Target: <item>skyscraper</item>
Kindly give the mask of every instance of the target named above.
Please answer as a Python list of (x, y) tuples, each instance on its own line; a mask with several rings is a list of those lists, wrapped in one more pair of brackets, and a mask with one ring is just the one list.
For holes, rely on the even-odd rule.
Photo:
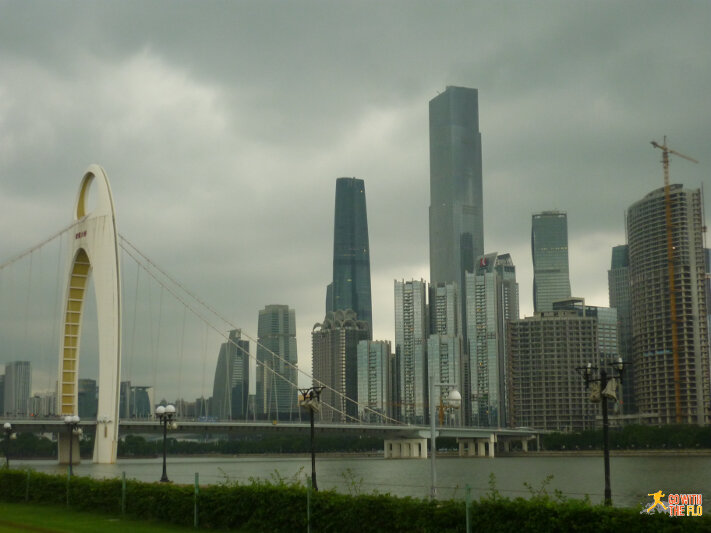
[(258, 326), (256, 411), (258, 417), (273, 419), (291, 419), (298, 416), (297, 372), (296, 367), (298, 362), (296, 338), (295, 311), (287, 305), (267, 305), (264, 309), (259, 311)]
[[(653, 191), (627, 209), (627, 234), (629, 249), (630, 287), (636, 406), (640, 414), (651, 415), (650, 422), (661, 424), (677, 423), (677, 391), (681, 423), (709, 424), (709, 401), (710, 393), (708, 332), (704, 253), (702, 231), (703, 226), (701, 194), (700, 190), (689, 190), (678, 184), (670, 185), (671, 242), (673, 257), (673, 282), (676, 306), (675, 316), (671, 308), (665, 193), (664, 187)], [(673, 322), (677, 331), (677, 358), (673, 357)]]
[(392, 402), (391, 381), (391, 343), (387, 341), (380, 341), (362, 340), (357, 344), (358, 389), (359, 419), (367, 422), (376, 423), (383, 421), (383, 415), (391, 417)]
[(532, 227), (531, 242), (534, 273), (533, 291), (534, 311), (551, 311), (553, 301), (569, 298), (571, 294), (569, 275), (567, 222), (567, 213), (552, 210), (532, 215)]
[(334, 224), (333, 279), (327, 290), (326, 312), (350, 309), (357, 313), (357, 318), (367, 323), (372, 337), (372, 310), (368, 228), (364, 181), (356, 178), (343, 177), (336, 180), (336, 188)]
[(31, 365), (29, 361), (16, 361), (5, 364), (4, 395), (4, 400), (3, 404), (4, 414), (11, 417), (22, 417), (29, 416), (29, 404), (31, 393)]
[(92, 379), (84, 379), (82, 378), (78, 380), (78, 415), (82, 420), (96, 419), (98, 407), (98, 389), (96, 380)]
[[(436, 285), (441, 282), (455, 282), (461, 291), (464, 286), (464, 272), (473, 270), (475, 258), (483, 255), (484, 251), (481, 135), (479, 131), (478, 110), (478, 90), (471, 88), (448, 86), (445, 91), (429, 101), (430, 175), (430, 198), (429, 219), (430, 241), (430, 283)], [(465, 299), (461, 298), (461, 316), (464, 316)]]
[(404, 422), (422, 424), (427, 420), (428, 379), (427, 338), (428, 328), (426, 302), (427, 287), (425, 280), (399, 281), (395, 280), (394, 285), (395, 311), (395, 341), (396, 365), (398, 369), (398, 394), (400, 402), (397, 407), (399, 419)]
[(351, 310), (337, 310), (326, 315), (323, 322), (315, 325), (312, 331), (312, 354), (314, 386), (326, 386), (321, 393), (321, 419), (330, 422), (350, 422), (358, 420), (358, 342), (369, 339), (369, 326), (364, 320), (357, 320), (356, 313)]
[(222, 420), (246, 420), (248, 416), (249, 370), (249, 341), (241, 338), (241, 329), (236, 329), (229, 332), (228, 341), (221, 344), (213, 385), (213, 411), (210, 415)]
[(623, 388), (623, 399), (622, 408), (623, 414), (631, 414), (636, 411), (634, 403), (634, 369), (632, 355), (631, 302), (630, 297), (629, 250), (628, 245), (613, 246), (611, 261), (611, 267), (608, 273), (609, 304), (611, 308), (617, 309), (618, 325), (618, 339), (619, 355), (626, 364)]
[[(427, 341), (428, 381), (451, 384), (451, 388), (443, 386), (435, 388), (435, 399), (429, 399), (439, 405), (444, 403), (450, 391), (455, 389), (462, 393), (463, 389), (462, 370), (462, 363), (463, 341), (461, 333), (460, 311), (461, 307), (459, 288), (457, 282), (439, 283), (429, 287), (429, 303), (430, 329)], [(462, 420), (462, 416), (457, 416), (458, 420)], [(432, 391), (428, 387), (428, 394)]]
[(468, 330), (469, 354), (469, 373), (468, 386), (463, 393), (466, 410), (470, 417), (471, 425), (503, 427), (508, 426), (508, 384), (510, 377), (507, 356), (508, 321), (519, 319), (519, 297), (514, 264), (509, 254), (492, 253), (479, 258), (475, 272), (466, 274), (467, 313), (466, 326)]

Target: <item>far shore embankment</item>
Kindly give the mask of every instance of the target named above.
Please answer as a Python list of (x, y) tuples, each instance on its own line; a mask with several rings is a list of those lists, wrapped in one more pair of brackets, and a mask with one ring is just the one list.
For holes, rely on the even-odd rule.
[[(687, 456), (691, 457), (704, 456), (711, 456), (711, 449), (610, 449), (610, 456), (614, 457), (618, 456), (623, 457), (672, 457)], [(592, 449), (588, 450), (547, 450), (523, 452), (522, 451), (504, 452), (497, 452), (497, 457), (550, 457), (599, 456), (603, 454), (603, 450), (599, 449)]]

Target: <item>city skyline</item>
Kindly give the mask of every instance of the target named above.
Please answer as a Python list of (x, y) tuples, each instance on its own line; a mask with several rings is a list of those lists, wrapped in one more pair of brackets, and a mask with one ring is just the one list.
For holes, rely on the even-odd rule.
[[(531, 315), (530, 215), (545, 209), (567, 210), (571, 285), (590, 304), (606, 305), (610, 247), (624, 243), (624, 212), (631, 203), (663, 183), (659, 154), (647, 143), (667, 133), (670, 146), (701, 161), (698, 167), (672, 156), (671, 181), (696, 189), (710, 173), (706, 147), (711, 137), (707, 88), (711, 72), (707, 63), (709, 6), (686, 4), (679, 6), (631, 2), (620, 6), (572, 6), (551, 2), (548, 6), (491, 6), (435, 10), (422, 3), (408, 3), (408, 29), (391, 34), (402, 13), (383, 5), (377, 13), (352, 6), (345, 15), (332, 7), (216, 9), (207, 4), (198, 18), (185, 9), (146, 8), (138, 22), (130, 7), (79, 9), (43, 5), (43, 17), (31, 17), (33, 6), (7, 5), (1, 22), (4, 139), (0, 162), (3, 218), (0, 224), (2, 259), (10, 258), (68, 223), (77, 180), (90, 162), (102, 163), (112, 180), (119, 229), (155, 261), (256, 338), (257, 310), (270, 302), (286, 302), (297, 311), (300, 366), (309, 370), (310, 327), (323, 319), (323, 287), (331, 276), (333, 180), (347, 174), (367, 181), (375, 339), (394, 339), (392, 279), (428, 279), (428, 102), (450, 85), (478, 88), (483, 161), (485, 252), (508, 251), (517, 267), (522, 316)], [(200, 375), (203, 366), (214, 367), (222, 338), (210, 338), (205, 365), (202, 349), (184, 352), (183, 375)], [(32, 347), (27, 354), (11, 351), (10, 359), (32, 359), (33, 367), (56, 374), (56, 350)], [(133, 362), (132, 376), (152, 376), (148, 342)], [(56, 272), (56, 257), (45, 257), (45, 264), (34, 263), (34, 276)], [(0, 318), (21, 345), (25, 334), (6, 313)], [(105, 28), (101, 48), (82, 30), (88, 26)], [(200, 382), (180, 391), (187, 398), (210, 393)], [(208, 36), (187, 46), (180, 34)], [(168, 16), (173, 32), (156, 32)], [(86, 357), (81, 370), (91, 373), (91, 359)], [(37, 379), (37, 389), (46, 389), (47, 379)], [(159, 350), (168, 350), (165, 333)], [(659, 35), (670, 38), (659, 47)], [(137, 274), (126, 268), (125, 279)]]

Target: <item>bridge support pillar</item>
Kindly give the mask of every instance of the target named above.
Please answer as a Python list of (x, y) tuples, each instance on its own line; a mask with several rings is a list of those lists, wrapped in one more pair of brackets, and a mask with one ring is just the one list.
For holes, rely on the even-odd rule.
[(522, 439), (521, 443), (523, 452), (528, 452), (528, 440), (526, 439)]
[(427, 439), (416, 438), (418, 439), (388, 439), (384, 441), (384, 458), (391, 459), (401, 458), (406, 459), (410, 458), (427, 459)]
[(476, 440), (477, 448), (477, 456), (482, 457), (486, 456), (486, 441), (482, 439), (478, 439)]
[(466, 456), (468, 457), (477, 456), (477, 440), (469, 438), (458, 438), (459, 452), (459, 456), (462, 457)]
[(496, 438), (494, 434), (491, 434), (488, 440), (489, 442), (488, 447), (489, 447), (488, 451), (488, 455), (490, 458), (494, 458), (495, 456)]
[[(70, 445), (69, 440), (70, 436), (65, 432), (58, 433), (58, 462), (62, 465), (69, 465), (69, 453)], [(79, 435), (72, 435), (72, 464), (76, 465), (80, 463)]]

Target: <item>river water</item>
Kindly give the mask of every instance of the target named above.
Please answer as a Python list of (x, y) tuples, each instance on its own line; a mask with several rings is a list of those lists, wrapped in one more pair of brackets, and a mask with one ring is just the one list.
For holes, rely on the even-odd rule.
[[(490, 490), (490, 474), (494, 476), (495, 487), (502, 495), (510, 497), (528, 497), (543, 486), (551, 496), (556, 489), (569, 498), (583, 498), (588, 495), (592, 503), (601, 503), (603, 499), (604, 479), (603, 460), (601, 456), (536, 456), (534, 451), (530, 456), (485, 458), (436, 457), (439, 498), (465, 498), (465, 485), (470, 487), (473, 500), (482, 497)], [(614, 505), (632, 507), (652, 501), (648, 495), (661, 489), (666, 493), (700, 493), (711, 498), (711, 456), (620, 456), (611, 458), (611, 486)], [(388, 493), (399, 496), (428, 497), (430, 488), (430, 461), (421, 459), (387, 460), (381, 457), (317, 457), (317, 481), (319, 489), (332, 489), (346, 493)], [(270, 457), (239, 456), (234, 458), (220, 457), (168, 457), (167, 475), (174, 483), (193, 484), (197, 471), (201, 485), (229, 482), (249, 483), (251, 479), (292, 481), (297, 479), (304, 483), (311, 471), (310, 458), (286, 456)], [(127, 478), (143, 481), (158, 481), (162, 472), (162, 459), (119, 459), (115, 465), (100, 465), (85, 461), (74, 467), (75, 475), (103, 478), (120, 477), (125, 471)], [(67, 468), (48, 460), (12, 461), (12, 468), (27, 467), (49, 473), (65, 473)]]

